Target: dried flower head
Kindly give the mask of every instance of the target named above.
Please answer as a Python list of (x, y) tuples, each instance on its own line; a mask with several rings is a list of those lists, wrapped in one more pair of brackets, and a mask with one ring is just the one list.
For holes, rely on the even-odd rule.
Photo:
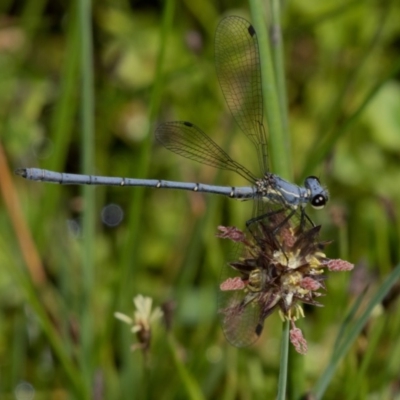
[(259, 337), (263, 328), (264, 320), (277, 308), (282, 320), (291, 322), (290, 340), (298, 352), (304, 354), (307, 350), (307, 343), (300, 330), (295, 325), (295, 321), (304, 316), (302, 303), (318, 306), (322, 306), (317, 299), (323, 294), (318, 290), (325, 289), (324, 281), (326, 278), (323, 272), (325, 268), (332, 271), (349, 271), (354, 266), (346, 261), (328, 259), (323, 252), (326, 242), (318, 242), (320, 226), (312, 226), (308, 218), (301, 210), (295, 214), (289, 211), (281, 210), (249, 223), (250, 238), (246, 238), (245, 234), (236, 228), (230, 227), (219, 227), (221, 234), (216, 235), (242, 244), (243, 256), (229, 265), (227, 277), (220, 285), (219, 311), (222, 315), (222, 325), (226, 338), (234, 345), (240, 347), (249, 345)]
[(145, 351), (149, 350), (151, 339), (151, 325), (163, 316), (163, 313), (159, 307), (157, 307), (152, 310), (152, 298), (138, 294), (133, 300), (136, 309), (133, 318), (129, 317), (129, 316), (119, 312), (115, 312), (114, 316), (120, 320), (132, 326), (131, 331), (136, 334), (139, 342), (131, 346), (131, 350), (141, 349)]

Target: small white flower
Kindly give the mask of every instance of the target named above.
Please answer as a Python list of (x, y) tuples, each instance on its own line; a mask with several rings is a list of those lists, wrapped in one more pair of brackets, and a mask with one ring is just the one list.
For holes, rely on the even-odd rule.
[(133, 323), (133, 319), (128, 316), (124, 314), (119, 312), (115, 312), (114, 315), (116, 318), (130, 325)]
[(125, 314), (118, 312), (113, 313), (115, 317), (125, 323), (131, 326), (132, 333), (136, 333), (140, 343), (139, 347), (134, 345), (132, 349), (140, 347), (143, 349), (147, 349), (150, 345), (151, 331), (151, 326), (154, 322), (162, 317), (163, 313), (159, 307), (157, 307), (152, 310), (152, 298), (143, 296), (144, 295), (138, 294), (133, 300), (136, 309), (132, 318)]
[(135, 333), (143, 329), (147, 331), (150, 330), (150, 325), (154, 322), (162, 317), (163, 313), (159, 307), (156, 307), (152, 312), (152, 298), (143, 296), (139, 294), (133, 299), (136, 310), (134, 313), (134, 325), (131, 330)]

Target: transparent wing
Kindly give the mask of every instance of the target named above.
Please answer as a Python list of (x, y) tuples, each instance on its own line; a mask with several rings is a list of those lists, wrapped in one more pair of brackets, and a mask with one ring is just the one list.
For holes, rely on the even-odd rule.
[(262, 324), (260, 329), (258, 328), (261, 311), (260, 307), (258, 303), (253, 303), (243, 306), (242, 302), (244, 299), (237, 296), (233, 296), (229, 298), (230, 303), (227, 304), (225, 308), (220, 310), (221, 316), (221, 323), (224, 334), (229, 343), (236, 347), (246, 347), (254, 343), (259, 337), (262, 331)]
[(262, 324), (259, 326), (260, 317), (262, 312), (258, 299), (259, 295), (250, 293), (244, 289), (239, 290), (221, 290), (222, 285), (230, 279), (240, 279), (239, 274), (245, 279), (244, 275), (239, 273), (229, 265), (223, 267), (221, 275), (221, 286), (218, 295), (218, 311), (220, 318), (222, 329), (227, 340), (233, 345), (237, 347), (245, 347), (250, 345), (258, 339), (262, 331)]
[(233, 171), (237, 173), (252, 183), (255, 183), (256, 178), (253, 174), (240, 164), (235, 161), (199, 128), (191, 123), (183, 121), (165, 122), (158, 126), (155, 133), (157, 139), (169, 150), (189, 159), (221, 169)]
[(263, 103), (261, 85), (261, 71), (258, 42), (255, 30), (249, 22), (242, 18), (235, 16), (230, 16), (223, 19), (217, 27), (215, 41), (215, 60), (217, 73), (221, 88), (229, 108), (234, 118), (241, 129), (256, 147), (262, 174), (268, 171), (267, 150), (266, 136), (263, 124)]

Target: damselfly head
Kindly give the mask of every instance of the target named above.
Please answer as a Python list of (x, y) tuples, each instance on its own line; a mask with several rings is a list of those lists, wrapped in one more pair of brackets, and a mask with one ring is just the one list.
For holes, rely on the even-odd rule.
[(321, 184), (319, 180), (316, 176), (308, 176), (305, 181), (305, 186), (309, 193), (312, 207), (316, 209), (323, 209), (327, 202), (329, 197), (328, 192)]

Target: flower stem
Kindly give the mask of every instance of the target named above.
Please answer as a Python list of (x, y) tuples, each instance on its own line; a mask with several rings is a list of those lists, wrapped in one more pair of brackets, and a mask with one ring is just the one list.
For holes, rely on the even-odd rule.
[(290, 322), (288, 321), (283, 323), (280, 357), (280, 369), (278, 385), (278, 391), (277, 400), (285, 400), (286, 398), (287, 375), (288, 365), (289, 340)]

